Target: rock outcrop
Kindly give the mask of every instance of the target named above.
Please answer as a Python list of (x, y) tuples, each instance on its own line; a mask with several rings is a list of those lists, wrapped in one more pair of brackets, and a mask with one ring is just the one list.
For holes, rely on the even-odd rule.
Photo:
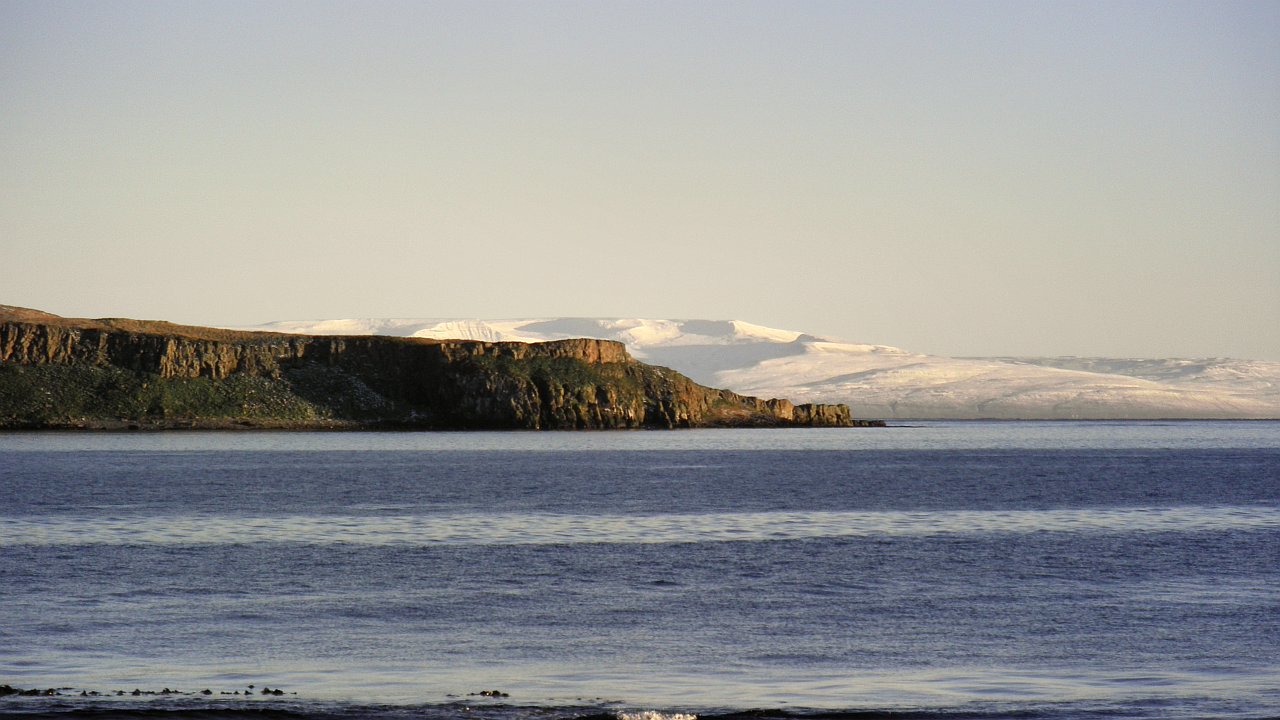
[(621, 343), (606, 340), (574, 339), (537, 343), (460, 341), (370, 336), (310, 336), (223, 330), (126, 319), (71, 319), (0, 305), (0, 427), (297, 427), (406, 427), (444, 429), (587, 429), (752, 426), (848, 427), (854, 424), (845, 405), (795, 405), (785, 400), (762, 400), (704, 387), (673, 371), (633, 361)]

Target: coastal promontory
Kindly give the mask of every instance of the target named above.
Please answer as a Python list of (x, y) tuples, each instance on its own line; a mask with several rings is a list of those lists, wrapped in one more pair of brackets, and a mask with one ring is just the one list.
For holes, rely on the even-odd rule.
[(607, 340), (573, 339), (536, 343), (500, 342), (371, 336), (316, 336), (227, 330), (130, 319), (73, 319), (0, 304), (0, 428), (168, 429), (173, 428), (238, 428), (603, 429), (719, 427), (844, 427), (868, 423), (852, 420), (847, 405), (795, 404), (783, 399), (765, 400), (702, 386), (672, 370), (635, 361), (621, 343)]

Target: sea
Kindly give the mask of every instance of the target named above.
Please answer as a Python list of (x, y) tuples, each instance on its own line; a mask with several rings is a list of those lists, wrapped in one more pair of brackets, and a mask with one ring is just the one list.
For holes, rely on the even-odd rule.
[(1280, 718), (1280, 422), (1063, 422), (918, 422), (883, 428), (569, 432), (32, 432), (0, 434), (0, 685), (42, 694), (0, 696), (0, 718), (174, 718), (559, 720), (840, 719)]

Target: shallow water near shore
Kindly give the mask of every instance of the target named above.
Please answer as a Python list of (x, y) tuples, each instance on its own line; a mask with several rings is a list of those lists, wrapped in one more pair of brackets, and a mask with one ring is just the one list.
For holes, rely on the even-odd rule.
[[(0, 715), (141, 717), (628, 717), (641, 713), (768, 717), (1251, 717), (1280, 717), (1280, 422), (1260, 422), (929, 423), (879, 429), (571, 433), (225, 432), (0, 434), (0, 685), (64, 688), (57, 697), (0, 697)], [(183, 695), (131, 695), (135, 688)]]

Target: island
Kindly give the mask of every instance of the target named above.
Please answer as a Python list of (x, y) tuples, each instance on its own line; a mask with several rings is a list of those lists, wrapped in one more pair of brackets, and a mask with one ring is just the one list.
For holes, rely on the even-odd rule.
[(843, 427), (883, 425), (882, 421), (854, 420), (845, 404), (794, 404), (784, 399), (760, 399), (700, 385), (672, 370), (635, 361), (619, 341), (571, 339), (537, 343), (491, 342), (374, 336), (317, 336), (228, 330), (144, 320), (66, 318), (36, 310), (0, 304), (0, 429), (319, 429), (538, 430), (733, 427)]

